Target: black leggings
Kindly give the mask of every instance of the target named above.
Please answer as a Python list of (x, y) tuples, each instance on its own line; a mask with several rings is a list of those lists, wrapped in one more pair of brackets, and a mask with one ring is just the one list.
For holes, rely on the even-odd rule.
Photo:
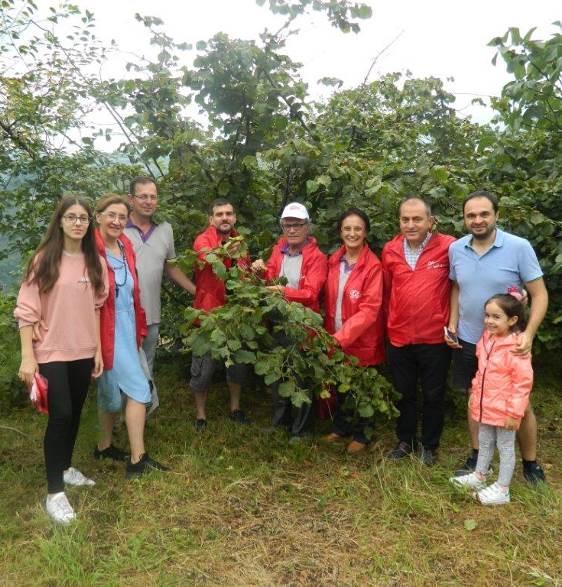
[(93, 365), (93, 358), (66, 362), (54, 362), (39, 364), (39, 371), (48, 381), (48, 405), (49, 413), (47, 426), (44, 439), (44, 452), (49, 494), (64, 491), (63, 472), (70, 467), (75, 443), (79, 426), (82, 408), (88, 392)]

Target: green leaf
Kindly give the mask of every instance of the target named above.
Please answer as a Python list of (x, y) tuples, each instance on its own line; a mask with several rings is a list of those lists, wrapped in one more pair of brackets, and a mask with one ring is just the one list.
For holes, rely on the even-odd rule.
[(475, 519), (465, 519), (464, 522), (464, 528), (468, 531), (472, 531), (476, 529), (478, 525)]
[(285, 381), (280, 384), (278, 388), (278, 392), (281, 397), (289, 398), (294, 392), (295, 390), (295, 384), (294, 382), (289, 380), (290, 381)]
[(248, 363), (252, 364), (256, 362), (256, 356), (254, 352), (249, 351), (241, 349), (234, 353), (234, 359), (236, 363)]

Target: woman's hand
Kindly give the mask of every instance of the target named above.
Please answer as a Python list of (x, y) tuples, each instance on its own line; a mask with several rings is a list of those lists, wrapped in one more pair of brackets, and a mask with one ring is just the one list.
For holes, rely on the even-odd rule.
[(33, 383), (33, 378), (38, 369), (38, 365), (34, 357), (23, 357), (19, 369), (18, 376), (24, 383), (30, 389)]
[(270, 286), (266, 286), (266, 288), (268, 291), (275, 292), (282, 294), (284, 293), (285, 287), (281, 285), (272, 285)]
[(43, 337), (42, 335), (42, 331), (47, 331), (48, 329), (45, 321), (42, 319), (37, 322), (33, 324), (32, 333), (32, 338), (33, 342), (41, 342)]
[(519, 430), (520, 425), (520, 421), (519, 419), (515, 419), (511, 417), (506, 417), (504, 424), (504, 428), (508, 430), (512, 430), (515, 431)]
[(92, 377), (97, 378), (101, 376), (104, 368), (101, 350), (97, 349), (94, 358), (94, 364), (92, 372)]
[(254, 261), (253, 261), (251, 265), (251, 267), (252, 271), (257, 272), (261, 272), (265, 271), (266, 267), (264, 262), (263, 259), (258, 259)]

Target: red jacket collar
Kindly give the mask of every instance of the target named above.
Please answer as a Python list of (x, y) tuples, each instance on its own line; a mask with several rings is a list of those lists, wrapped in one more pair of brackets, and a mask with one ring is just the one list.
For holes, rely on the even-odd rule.
[[(330, 256), (329, 261), (329, 265), (333, 266), (338, 264), (345, 253), (345, 246), (343, 245)], [(355, 267), (361, 268), (365, 264), (368, 257), (371, 252), (369, 245), (365, 245), (356, 263), (355, 262)]]

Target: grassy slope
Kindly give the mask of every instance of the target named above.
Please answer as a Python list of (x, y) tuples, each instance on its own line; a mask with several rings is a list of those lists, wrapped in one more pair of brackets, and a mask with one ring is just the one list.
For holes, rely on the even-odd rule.
[(149, 425), (148, 440), (151, 453), (172, 466), (174, 472), (126, 483), (121, 466), (94, 461), (90, 454), (95, 440), (95, 394), (90, 396), (77, 446), (75, 465), (98, 482), (93, 489), (72, 488), (67, 492), (80, 517), (71, 528), (54, 528), (40, 508), (44, 490), (41, 444), (44, 419), (25, 408), (0, 421), (0, 585), (270, 585), (293, 584), (317, 585), (548, 584), (562, 584), (562, 481), (560, 384), (555, 379), (539, 381), (534, 397), (540, 425), (540, 452), (551, 485), (535, 491), (524, 484), (518, 464), (510, 506), (495, 509), (479, 506), (468, 496), (452, 489), (447, 480), (453, 467), (465, 456), (465, 439), (461, 403), (449, 414), (438, 466), (428, 470), (413, 459), (398, 464), (386, 462), (381, 456), (394, 442), (391, 423), (383, 426), (368, 454), (348, 458), (341, 447), (325, 447), (314, 440), (290, 447), (282, 434), (268, 435), (260, 430), (267, 424), (268, 396), (255, 392), (245, 398), (257, 424), (239, 428), (227, 420), (227, 392), (219, 385), (210, 403), (210, 424), (207, 432), (198, 436), (191, 427), (192, 407), (179, 362), (161, 364), (158, 379), (164, 406)]

